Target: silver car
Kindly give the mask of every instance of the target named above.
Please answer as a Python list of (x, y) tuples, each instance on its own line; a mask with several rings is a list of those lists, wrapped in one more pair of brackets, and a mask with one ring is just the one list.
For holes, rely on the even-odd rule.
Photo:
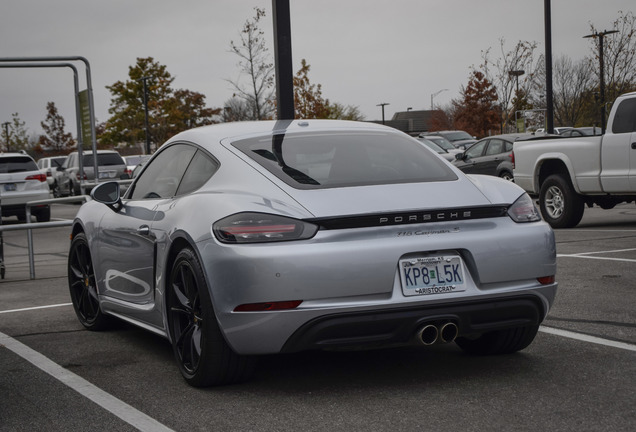
[(248, 379), (258, 355), (325, 349), (352, 349), (455, 342), (467, 353), (498, 354), (518, 351), (531, 344), (556, 295), (556, 255), (553, 231), (540, 217), (530, 198), (516, 185), (491, 176), (467, 176), (407, 135), (382, 125), (341, 121), (313, 120), (241, 123), (207, 126), (180, 133), (160, 147), (121, 199), (117, 182), (100, 184), (92, 192), (93, 199), (82, 206), (73, 224), (68, 269), (71, 297), (81, 324), (91, 330), (105, 329), (114, 316), (170, 339), (182, 377), (193, 386), (226, 384)]

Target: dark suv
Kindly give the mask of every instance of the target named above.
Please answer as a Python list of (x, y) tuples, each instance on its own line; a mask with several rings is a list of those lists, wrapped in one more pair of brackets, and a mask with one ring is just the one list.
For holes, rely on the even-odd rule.
[[(57, 169), (53, 191), (55, 197), (81, 195), (79, 165), (79, 156), (77, 151), (69, 154), (63, 165)], [(99, 176), (98, 180), (119, 179), (130, 177), (126, 173), (126, 163), (117, 151), (110, 150), (97, 150), (97, 160)], [(85, 151), (82, 156), (82, 161), (84, 173), (83, 180), (95, 183), (94, 166), (94, 157), (92, 151)], [(87, 194), (91, 191), (89, 186), (83, 191)]]

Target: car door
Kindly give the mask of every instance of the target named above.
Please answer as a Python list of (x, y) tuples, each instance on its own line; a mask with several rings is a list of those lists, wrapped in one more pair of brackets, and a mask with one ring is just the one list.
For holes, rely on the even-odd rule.
[(170, 208), (187, 167), (197, 150), (194, 146), (186, 144), (175, 144), (161, 150), (132, 185), (123, 200), (120, 211), (108, 211), (101, 220), (97, 246), (98, 259), (103, 275), (104, 295), (124, 301), (139, 304), (151, 304), (154, 300), (154, 271), (158, 244), (166, 242), (167, 229), (154, 230), (153, 225), (162, 223), (166, 216), (165, 211)]
[(485, 139), (476, 143), (464, 152), (462, 160), (456, 165), (464, 172), (470, 174), (481, 174), (483, 169), (483, 156), (489, 140)]
[(506, 150), (506, 142), (500, 139), (490, 139), (483, 156), (480, 161), (479, 172), (481, 174), (494, 175), (498, 175), (498, 169), (501, 163), (507, 159), (510, 152)]
[(610, 131), (601, 138), (601, 160), (602, 164), (601, 181), (604, 192), (633, 194), (636, 190), (636, 98), (629, 98), (621, 101), (616, 110)]

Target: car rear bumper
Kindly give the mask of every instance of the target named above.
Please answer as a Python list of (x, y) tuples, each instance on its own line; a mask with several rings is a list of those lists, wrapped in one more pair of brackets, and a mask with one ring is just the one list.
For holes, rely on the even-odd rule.
[(464, 337), (507, 328), (540, 324), (546, 312), (543, 303), (538, 297), (528, 295), (483, 301), (472, 301), (461, 303), (443, 304), (393, 310), (384, 310), (326, 315), (312, 320), (300, 327), (287, 341), (281, 351), (287, 353), (307, 350), (332, 349), (369, 348), (420, 343), (417, 337), (418, 331), (428, 324), (436, 325), (451, 322), (457, 326), (457, 337)]

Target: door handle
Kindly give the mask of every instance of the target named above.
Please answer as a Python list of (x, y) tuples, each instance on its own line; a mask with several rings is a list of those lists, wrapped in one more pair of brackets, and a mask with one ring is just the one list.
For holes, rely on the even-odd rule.
[(150, 233), (150, 229), (148, 225), (142, 225), (137, 229), (137, 233), (141, 235), (148, 236)]

